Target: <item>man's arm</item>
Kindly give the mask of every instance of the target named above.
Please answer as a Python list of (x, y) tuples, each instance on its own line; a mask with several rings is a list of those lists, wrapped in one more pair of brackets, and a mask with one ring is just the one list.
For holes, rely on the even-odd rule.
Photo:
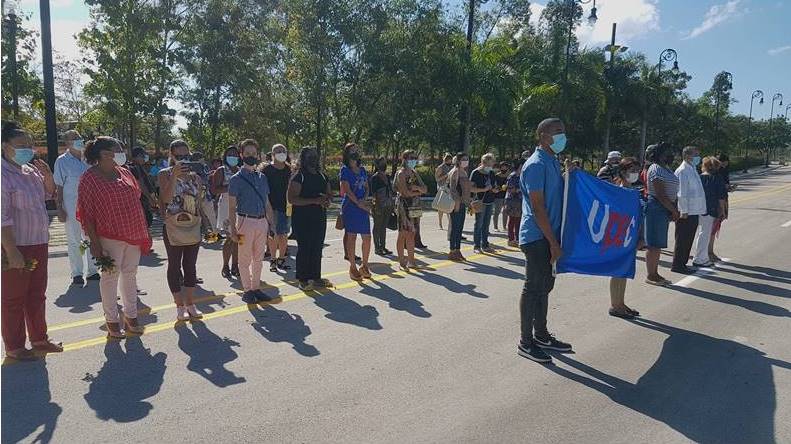
[(679, 189), (677, 194), (678, 200), (677, 204), (678, 206), (678, 210), (682, 219), (686, 218), (689, 211), (689, 194), (690, 196), (689, 178), (686, 170), (682, 168), (677, 175), (679, 182)]
[(228, 215), (230, 235), (232, 241), (238, 243), (239, 239), (236, 227), (236, 218), (237, 220), (236, 211), (237, 200), (235, 195), (228, 195)]

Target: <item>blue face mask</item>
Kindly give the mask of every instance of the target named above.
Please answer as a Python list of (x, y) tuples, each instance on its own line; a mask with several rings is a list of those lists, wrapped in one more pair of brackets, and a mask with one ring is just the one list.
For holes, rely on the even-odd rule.
[(693, 166), (697, 166), (699, 165), (701, 161), (701, 157), (699, 156), (695, 156), (692, 158), (692, 162), (691, 162)]
[(32, 148), (24, 147), (15, 148), (14, 162), (20, 165), (24, 165), (28, 163), (32, 160), (34, 156), (34, 152)]
[(561, 153), (565, 148), (567, 140), (565, 133), (561, 133), (553, 135), (553, 141), (550, 146), (554, 153), (557, 154)]
[(415, 169), (416, 165), (417, 167), (418, 160), (414, 159), (411, 159), (407, 161), (407, 167), (411, 169)]
[(228, 156), (226, 159), (226, 161), (228, 165), (233, 167), (238, 166), (239, 162), (239, 157), (233, 156)]
[(72, 148), (78, 151), (83, 151), (84, 147), (84, 143), (83, 140), (79, 139), (74, 139)]

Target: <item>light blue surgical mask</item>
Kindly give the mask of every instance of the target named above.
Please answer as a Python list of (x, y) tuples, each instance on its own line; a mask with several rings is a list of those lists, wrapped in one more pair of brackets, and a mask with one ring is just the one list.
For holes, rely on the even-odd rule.
[(145, 154), (144, 157), (144, 162), (148, 162), (150, 158), (148, 154)]
[(82, 139), (74, 139), (73, 142), (72, 148), (78, 151), (83, 151), (84, 149), (84, 143)]
[(233, 167), (238, 166), (240, 158), (236, 156), (228, 156), (226, 159), (226, 161), (228, 165)]
[(28, 147), (19, 147), (15, 149), (14, 162), (20, 165), (24, 165), (28, 163), (32, 160), (34, 156), (34, 152), (32, 148)]
[(561, 153), (565, 149), (567, 140), (565, 133), (561, 133), (553, 135), (553, 141), (550, 146), (554, 153), (557, 154)]
[(701, 157), (699, 156), (695, 156), (692, 158), (692, 162), (691, 162), (693, 166), (697, 166), (699, 165), (701, 161)]
[(414, 159), (409, 159), (411, 160), (407, 160), (407, 167), (414, 170), (418, 163), (418, 160)]

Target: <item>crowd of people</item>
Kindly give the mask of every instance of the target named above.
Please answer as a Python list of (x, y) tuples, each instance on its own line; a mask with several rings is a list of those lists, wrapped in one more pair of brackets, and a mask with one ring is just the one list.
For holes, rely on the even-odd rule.
[[(55, 198), (59, 219), (65, 223), (72, 285), (82, 287), (86, 280), (98, 280), (108, 338), (117, 339), (144, 333), (145, 328), (138, 320), (137, 268), (142, 256), (152, 252), (151, 224), (156, 217), (164, 223), (162, 235), (167, 257), (167, 281), (179, 322), (203, 317), (194, 300), (195, 287), (201, 283), (196, 266), (203, 242), (222, 241), (222, 277), (240, 281), (245, 303), (271, 302), (271, 296), (259, 288), (266, 259), (273, 274), (289, 271), (288, 238), (296, 239), (295, 275), (300, 289), (306, 291), (334, 286), (321, 274), (328, 210), (334, 198), (329, 179), (321, 168), (317, 149), (305, 146), (293, 160), (284, 144), (276, 144), (266, 154), (255, 140), (249, 138), (225, 149), (221, 158), (210, 162), (183, 140), (174, 140), (169, 146), (167, 162), (152, 160), (142, 147), (128, 151), (118, 139), (101, 135), (85, 142), (76, 130), (65, 133), (66, 152), (57, 159), (53, 173), (45, 162), (34, 158), (30, 134), (14, 122), (4, 122), (2, 132), (2, 335), (8, 357), (23, 360), (36, 358), (39, 354), (62, 351), (62, 346), (48, 339), (44, 313), (47, 282), (48, 218), (44, 200)], [(554, 285), (553, 264), (561, 257), (560, 232), (564, 182), (562, 172), (577, 167), (569, 158), (562, 167), (559, 157), (567, 145), (563, 122), (553, 117), (539, 123), (536, 133), (538, 146), (514, 161), (497, 162), (493, 153), (484, 153), (473, 167), (468, 153), (446, 154), (434, 173), (438, 188), (446, 190), (453, 203), (439, 213), (439, 227), (447, 230), (448, 260), (465, 261), (461, 251), (466, 216), (474, 216), (473, 247), (476, 254), (494, 253), (489, 228), (507, 233), (508, 246), (521, 248), (527, 264), (520, 303), (521, 331), (518, 354), (539, 362), (551, 361), (545, 350), (571, 351), (571, 345), (556, 339), (547, 328), (548, 297)], [(663, 286), (671, 282), (658, 273), (660, 251), (667, 246), (669, 222), (676, 223), (673, 272), (688, 274), (697, 266), (710, 267), (718, 260), (713, 250), (715, 236), (728, 213), (727, 156), (701, 158), (698, 147), (684, 147), (679, 168), (671, 170), (676, 150), (665, 142), (646, 147), (644, 163), (613, 150), (597, 176), (615, 186), (641, 188), (644, 208), (639, 249), (646, 248), (647, 284)], [(414, 150), (403, 151), (398, 168), (389, 176), (387, 158), (375, 158), (369, 174), (356, 143), (345, 144), (339, 176), (341, 204), (335, 228), (343, 231), (343, 249), (350, 279), (358, 282), (373, 276), (369, 266), (372, 238), (375, 255), (393, 255), (387, 247), (387, 230), (396, 230), (395, 256), (402, 271), (421, 267), (415, 256), (415, 248), (425, 248), (419, 234), (428, 188), (417, 171), (418, 155)], [(626, 319), (640, 314), (625, 304), (626, 278), (610, 279), (611, 315)], [(688, 265), (695, 235), (698, 239), (692, 267)], [(33, 350), (25, 347), (28, 336)]]

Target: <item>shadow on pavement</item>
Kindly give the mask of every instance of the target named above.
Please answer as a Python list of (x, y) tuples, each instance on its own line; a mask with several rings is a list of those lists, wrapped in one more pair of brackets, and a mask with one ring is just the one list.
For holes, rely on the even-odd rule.
[(319, 350), (313, 345), (306, 343), (306, 338), (312, 334), (312, 331), (300, 315), (290, 313), (284, 310), (280, 310), (273, 305), (248, 305), (248, 309), (256, 321), (251, 324), (254, 329), (266, 339), (271, 342), (286, 342), (291, 344), (293, 349), (302, 356), (310, 357), (314, 357), (320, 354)]
[(194, 321), (189, 324), (185, 322), (181, 322), (176, 325), (175, 329), (178, 334), (178, 346), (190, 359), (187, 365), (187, 369), (201, 376), (218, 387), (225, 387), (246, 382), (245, 378), (236, 376), (233, 372), (225, 368), (225, 364), (232, 362), (239, 357), (232, 347), (239, 347), (239, 343), (226, 337), (221, 338), (210, 330), (203, 321)]
[(473, 284), (464, 284), (453, 279), (448, 278), (439, 273), (432, 273), (425, 270), (418, 270), (420, 273), (413, 273), (414, 276), (443, 288), (452, 293), (466, 294), (472, 297), (484, 299), (488, 298), (489, 296), (476, 290), (477, 286)]
[(139, 266), (152, 267), (159, 267), (166, 262), (166, 257), (161, 256), (158, 252), (155, 251), (147, 255), (142, 255), (140, 261)]
[(734, 274), (757, 280), (768, 281), (791, 285), (791, 277), (788, 278), (761, 273), (756, 273), (742, 270), (735, 268), (731, 268), (727, 267), (728, 263), (718, 263), (716, 269), (718, 271), (730, 274)]
[(416, 299), (407, 297), (402, 293), (387, 285), (379, 281), (375, 277), (371, 280), (361, 282), (361, 288), (359, 292), (374, 298), (387, 302), (392, 309), (403, 311), (420, 318), (430, 318), (432, 314), (425, 310), (422, 302)]
[[(787, 298), (791, 298), (791, 290), (762, 283), (729, 279), (714, 274), (698, 275), (703, 279), (704, 279), (735, 287), (762, 295), (767, 295)], [(786, 282), (791, 285), (791, 281)]]
[(58, 418), (62, 412), (62, 408), (58, 404), (51, 402), (51, 397), (48, 372), (45, 359), (32, 362), (23, 362), (11, 365), (2, 365), (2, 443), (13, 443), (22, 441), (31, 434), (44, 427), (30, 442), (50, 443), (57, 424)]
[(547, 366), (550, 371), (601, 392), (617, 403), (664, 423), (694, 442), (713, 443), (736, 442), (775, 442), (775, 423), (776, 397), (772, 366), (791, 369), (790, 363), (766, 357), (760, 350), (732, 341), (716, 338), (643, 319), (630, 321), (636, 325), (668, 335), (659, 357), (650, 369), (633, 384), (591, 367), (567, 356), (553, 355), (557, 360), (573, 368), (575, 372), (559, 366)]
[(354, 325), (371, 330), (380, 330), (383, 328), (378, 320), (379, 313), (375, 307), (369, 305), (363, 306), (352, 300), (344, 297), (330, 290), (324, 290), (320, 292), (312, 291), (307, 293), (313, 300), (316, 305), (327, 312), (325, 317), (336, 322), (345, 323)]
[(118, 341), (108, 341), (105, 346), (104, 353), (107, 360), (95, 376), (87, 372), (83, 380), (89, 383), (88, 392), (83, 396), (89, 407), (95, 411), (98, 418), (106, 421), (111, 420), (122, 423), (137, 421), (146, 417), (154, 407), (144, 400), (157, 394), (162, 386), (166, 365), (167, 354), (160, 352), (152, 355), (150, 349), (145, 349), (140, 337), (129, 337), (123, 343)]
[(787, 279), (791, 279), (791, 271), (785, 270), (779, 270), (771, 268), (759, 266), (749, 265), (742, 264), (734, 262), (726, 262), (725, 265), (757, 273), (762, 273), (774, 277), (784, 278)]
[(101, 298), (98, 283), (90, 282), (85, 287), (69, 286), (66, 292), (58, 296), (55, 300), (55, 305), (62, 308), (69, 308), (69, 313), (83, 313), (93, 311), (93, 304), (101, 303)]
[(680, 287), (671, 285), (668, 288), (687, 294), (716, 302), (737, 306), (760, 314), (764, 314), (769, 316), (784, 317), (791, 317), (791, 312), (785, 308), (760, 301), (754, 301), (707, 291), (689, 287)]

